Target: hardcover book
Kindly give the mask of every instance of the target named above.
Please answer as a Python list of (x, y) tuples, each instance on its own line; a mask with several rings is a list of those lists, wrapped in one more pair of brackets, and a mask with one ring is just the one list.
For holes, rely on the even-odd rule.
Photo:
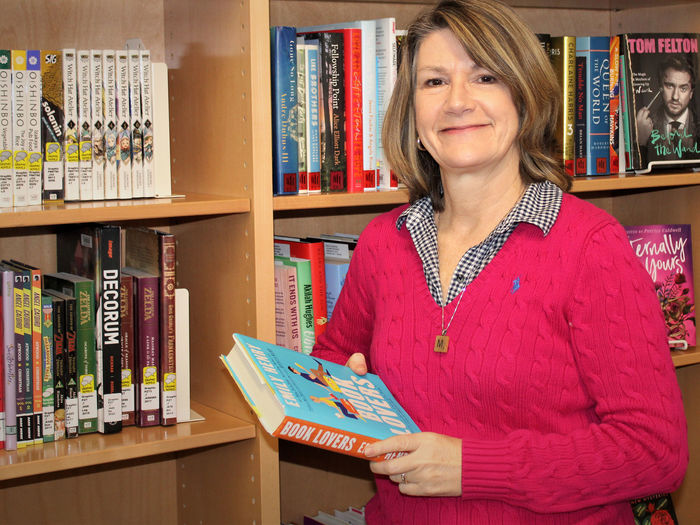
[[(393, 396), (378, 376), (371, 374), (357, 376), (347, 367), (306, 355), (241, 334), (233, 334), (235, 343), (231, 351), (221, 359), (266, 431), (277, 437), (345, 454), (367, 459), (363, 452), (367, 445), (394, 435), (421, 432), (417, 426)], [(398, 454), (392, 453), (372, 460), (390, 459)]]
[(558, 140), (561, 145), (563, 160), (567, 175), (574, 176), (574, 136), (575, 114), (576, 84), (576, 36), (555, 36), (550, 39), (550, 54), (552, 65), (555, 71), (562, 93), (563, 115), (558, 130)]
[(398, 181), (396, 177), (391, 171), (382, 147), (381, 134), (385, 115), (397, 77), (397, 58), (396, 25), (394, 17), (375, 19), (376, 35), (376, 44), (377, 66), (376, 74), (377, 90), (377, 134), (376, 139), (377, 143), (376, 150), (378, 189), (385, 190), (396, 190), (398, 186)]
[(311, 354), (315, 340), (312, 285), (311, 276), (311, 264), (309, 260), (295, 257), (287, 257), (275, 256), (275, 263), (280, 262), (284, 265), (295, 269), (296, 279), (296, 304), (290, 306), (298, 309), (298, 326), (300, 337), (300, 351), (306, 354)]
[(626, 70), (626, 81), (624, 87), (627, 95), (630, 114), (630, 140), (632, 168), (639, 173), (646, 173), (655, 168), (686, 166), (700, 164), (700, 154), (698, 113), (700, 106), (694, 91), (698, 73), (698, 33), (629, 33), (622, 35), (621, 44)]
[(668, 333), (669, 344), (672, 349), (685, 349), (696, 344), (696, 335), (691, 230), (689, 224), (661, 224), (657, 225), (625, 226), (626, 231), (633, 249), (654, 281), (656, 290), (665, 319)]

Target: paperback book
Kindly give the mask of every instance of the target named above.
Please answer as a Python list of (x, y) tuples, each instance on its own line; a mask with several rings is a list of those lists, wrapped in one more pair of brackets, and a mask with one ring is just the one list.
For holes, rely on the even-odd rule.
[[(393, 396), (378, 376), (371, 374), (357, 376), (347, 367), (300, 353), (241, 334), (233, 334), (235, 344), (227, 356), (222, 355), (221, 359), (266, 431), (277, 437), (349, 455), (368, 459), (363, 452), (369, 444), (396, 435), (420, 432), (417, 426)], [(379, 461), (396, 457), (397, 452), (370, 459)]]
[(696, 337), (691, 234), (690, 224), (662, 224), (657, 225), (629, 226), (625, 227), (629, 239), (635, 254), (639, 257), (655, 284), (655, 288), (664, 314), (668, 332), (669, 344), (672, 349), (685, 349), (696, 344)]

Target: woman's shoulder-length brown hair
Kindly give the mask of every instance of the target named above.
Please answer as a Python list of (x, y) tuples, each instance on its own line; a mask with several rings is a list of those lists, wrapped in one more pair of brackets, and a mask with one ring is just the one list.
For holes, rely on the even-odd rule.
[(520, 117), (520, 129), (516, 139), (520, 153), (520, 173), (526, 182), (550, 180), (566, 191), (571, 187), (571, 178), (564, 172), (557, 132), (562, 113), (560, 88), (550, 63), (536, 36), (512, 9), (496, 0), (446, 0), (418, 17), (409, 27), (402, 46), (402, 55), (396, 83), (384, 120), (382, 134), (383, 148), (390, 167), (409, 188), (411, 203), (425, 196), (430, 196), (435, 210), (441, 210), (443, 205), (439, 166), (425, 150), (418, 148), (415, 124), (415, 60), (421, 42), (429, 33), (442, 29), (449, 29), (464, 46), (472, 59), (479, 65), (489, 70), (508, 87)]

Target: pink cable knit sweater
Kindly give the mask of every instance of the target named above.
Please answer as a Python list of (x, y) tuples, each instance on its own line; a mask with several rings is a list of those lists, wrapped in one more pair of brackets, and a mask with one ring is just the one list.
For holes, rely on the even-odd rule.
[[(390, 479), (378, 477), (376, 495), (367, 506), (368, 524), (467, 524), (482, 525), (599, 524), (612, 525), (633, 524), (629, 499), (678, 488), (688, 462), (686, 426), (681, 398), (666, 340), (664, 324), (651, 280), (634, 256), (622, 227), (606, 213), (570, 195), (564, 195), (559, 218), (546, 238), (538, 227), (521, 222), (498, 254), (468, 287), (448, 332), (451, 347), (446, 355), (433, 352), (434, 339), (441, 329), (441, 311), (429, 293), (419, 258), (406, 228), (397, 231), (395, 222), (403, 207), (377, 217), (364, 231), (330, 324), (313, 351), (316, 356), (344, 364), (351, 352), (364, 352), (371, 371), (380, 375), (421, 429), (462, 438), (462, 497), (428, 498), (402, 496)], [(445, 319), (451, 316), (457, 300), (446, 306)]]

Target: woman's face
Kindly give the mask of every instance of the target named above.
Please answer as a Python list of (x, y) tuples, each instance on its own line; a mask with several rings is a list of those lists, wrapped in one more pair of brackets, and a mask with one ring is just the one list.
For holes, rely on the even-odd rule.
[(519, 127), (518, 111), (514, 104), (508, 87), (487, 70), (477, 65), (449, 29), (441, 29), (428, 34), (420, 44), (416, 57), (416, 81), (415, 100), (416, 126), (421, 142), (439, 165), (442, 175), (492, 172), (501, 168), (519, 168), (518, 148), (515, 142)]

